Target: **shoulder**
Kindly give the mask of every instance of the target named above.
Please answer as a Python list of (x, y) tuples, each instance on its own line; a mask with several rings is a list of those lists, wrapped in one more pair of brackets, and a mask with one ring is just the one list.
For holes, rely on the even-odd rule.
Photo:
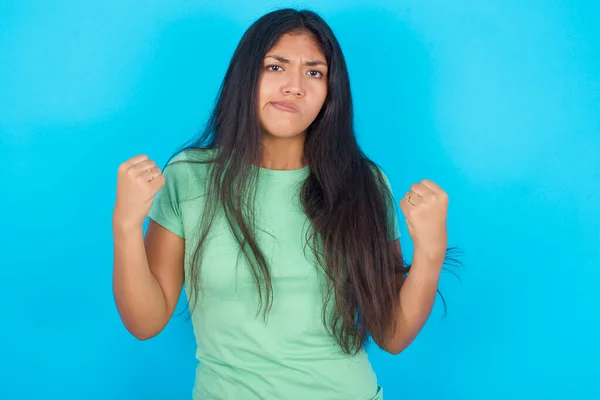
[(215, 153), (214, 149), (205, 149), (187, 148), (176, 153), (168, 159), (163, 172), (166, 175), (170, 175), (179, 178), (193, 174), (197, 174), (205, 171), (213, 158)]
[(184, 163), (196, 163), (194, 162), (203, 163), (210, 163), (214, 157), (216, 153), (216, 149), (204, 148), (186, 148), (174, 154), (168, 161), (167, 166), (179, 164)]
[(384, 185), (386, 187), (391, 191), (391, 183), (388, 177), (388, 176), (382, 167), (376, 163), (372, 161), (369, 164), (376, 180), (380, 183)]
[(205, 192), (208, 181), (208, 168), (213, 157), (214, 150), (210, 149), (184, 149), (171, 156), (167, 161), (162, 171), (162, 175), (165, 177), (166, 181), (163, 191), (169, 192), (171, 197), (175, 197), (179, 200), (186, 199), (192, 196), (199, 196)]

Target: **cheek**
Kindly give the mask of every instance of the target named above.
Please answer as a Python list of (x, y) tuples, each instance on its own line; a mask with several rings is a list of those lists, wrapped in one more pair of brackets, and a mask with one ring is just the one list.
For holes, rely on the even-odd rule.
[(327, 96), (327, 87), (328, 86), (321, 84), (313, 88), (313, 99), (314, 111), (315, 115), (318, 114), (324, 104), (325, 101)]
[(273, 98), (277, 91), (277, 82), (272, 79), (265, 77), (260, 80), (259, 87), (259, 106), (263, 106)]

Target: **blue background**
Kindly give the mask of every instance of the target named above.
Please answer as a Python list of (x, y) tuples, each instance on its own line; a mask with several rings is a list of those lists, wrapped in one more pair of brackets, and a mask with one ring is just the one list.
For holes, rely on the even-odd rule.
[[(460, 281), (444, 273), (440, 286), (448, 304), (448, 316), (443, 320), (440, 297), (427, 324), (413, 345), (396, 357), (372, 348), (368, 351), (388, 399), (600, 399), (600, 310), (600, 34), (598, 26), (600, 3), (593, 1), (402, 1), (394, 0), (277, 2), (273, 1), (39, 1), (1, 0), (0, 5), (0, 96), (1, 216), (0, 300), (3, 324), (0, 333), (0, 399), (187, 399), (190, 395), (195, 369), (193, 329), (185, 316), (176, 317), (158, 337), (141, 343), (126, 332), (117, 313), (111, 292), (112, 260), (111, 212), (114, 203), (117, 165), (129, 157), (144, 152), (160, 163), (202, 127), (237, 41), (253, 20), (279, 6), (310, 7), (322, 14), (335, 30), (348, 60), (356, 109), (356, 124), (362, 146), (387, 172), (399, 200), (414, 182), (428, 177), (440, 184), (450, 195), (449, 228), (451, 245), (465, 249)], [(402, 218), (403, 249), (410, 256), (411, 244)]]

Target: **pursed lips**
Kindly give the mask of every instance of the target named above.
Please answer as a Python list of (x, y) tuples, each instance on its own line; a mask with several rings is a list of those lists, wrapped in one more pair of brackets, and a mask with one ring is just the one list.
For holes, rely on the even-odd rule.
[(297, 113), (299, 110), (298, 106), (291, 102), (283, 101), (285, 102), (271, 102), (272, 106), (281, 111), (295, 113)]

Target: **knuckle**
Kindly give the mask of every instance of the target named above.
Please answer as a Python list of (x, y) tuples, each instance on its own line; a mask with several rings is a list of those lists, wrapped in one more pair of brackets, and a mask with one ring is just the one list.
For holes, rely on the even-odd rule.
[(143, 184), (144, 183), (147, 181), (143, 176), (139, 175), (135, 177), (135, 181)]

